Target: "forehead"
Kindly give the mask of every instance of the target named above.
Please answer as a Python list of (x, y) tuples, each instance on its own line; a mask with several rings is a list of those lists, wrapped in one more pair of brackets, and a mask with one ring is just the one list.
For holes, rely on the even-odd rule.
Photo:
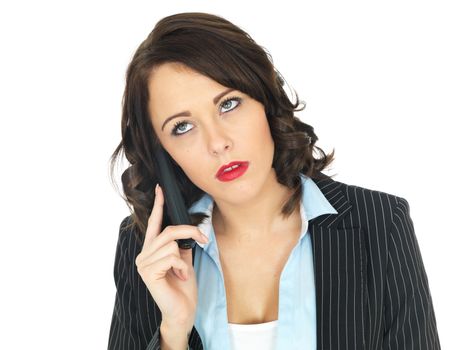
[[(205, 91), (206, 90), (219, 90), (225, 89), (226, 88), (214, 80), (184, 65), (173, 63), (164, 63), (164, 64), (152, 69), (148, 82), (148, 86), (150, 94), (150, 97), (171, 97), (176, 93), (177, 95), (188, 92), (191, 94)], [(193, 90), (193, 88), (203, 89), (201, 90)]]
[(226, 87), (218, 83), (214, 80), (184, 65), (177, 63), (165, 63), (152, 69), (148, 80), (149, 100), (149, 109), (153, 118), (161, 118), (171, 113), (175, 113), (188, 108), (197, 102), (212, 101), (213, 96), (217, 93), (223, 91)]

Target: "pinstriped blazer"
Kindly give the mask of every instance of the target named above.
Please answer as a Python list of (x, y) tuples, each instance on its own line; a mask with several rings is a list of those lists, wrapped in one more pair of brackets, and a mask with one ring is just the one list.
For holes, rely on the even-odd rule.
[[(318, 349), (334, 350), (417, 349), (429, 350), (440, 349), (436, 320), (427, 277), (410, 215), (409, 203), (406, 199), (387, 193), (347, 184), (329, 178), (315, 181), (323, 194), (338, 213), (319, 216), (308, 223), (312, 241), (315, 275)], [(108, 342), (108, 350), (160, 349), (160, 333), (161, 313), (138, 273), (134, 261), (142, 248), (137, 242), (133, 233), (121, 229), (131, 217), (127, 216), (121, 223), (114, 268), (114, 276), (117, 289)], [(189, 338), (189, 349), (202, 350), (204, 345), (194, 326)]]

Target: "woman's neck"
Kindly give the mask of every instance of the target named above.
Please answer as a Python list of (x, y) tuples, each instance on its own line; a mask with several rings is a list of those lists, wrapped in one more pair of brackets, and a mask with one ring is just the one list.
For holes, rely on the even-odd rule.
[(276, 185), (270, 186), (264, 195), (245, 205), (230, 206), (226, 205), (220, 206), (215, 202), (213, 207), (212, 216), (212, 222), (217, 238), (220, 234), (224, 240), (228, 239), (229, 241), (241, 244), (255, 244), (255, 242), (264, 242), (265, 239), (271, 239), (273, 235), (279, 235), (291, 227), (295, 227), (301, 223), (300, 210), (299, 203), (296, 207), (293, 212), (288, 218), (284, 219), (281, 213), (282, 206), (288, 201), (294, 191), (276, 182)]

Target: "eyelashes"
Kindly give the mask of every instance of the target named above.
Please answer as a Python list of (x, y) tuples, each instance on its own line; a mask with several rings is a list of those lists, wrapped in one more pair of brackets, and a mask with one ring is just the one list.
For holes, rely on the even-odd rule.
[[(177, 132), (180, 131), (180, 126), (184, 126), (191, 123), (190, 122), (185, 120), (181, 121), (178, 121), (174, 126), (171, 131), (171, 135), (175, 136), (177, 137), (189, 132), (190, 128), (188, 131), (182, 132)], [(237, 96), (232, 96), (234, 97), (229, 97), (221, 101), (219, 110), (228, 102), (234, 101), (238, 103), (234, 106), (235, 107), (229, 109), (225, 112), (222, 113), (227, 113), (235, 109), (241, 104), (242, 100), (241, 98)]]

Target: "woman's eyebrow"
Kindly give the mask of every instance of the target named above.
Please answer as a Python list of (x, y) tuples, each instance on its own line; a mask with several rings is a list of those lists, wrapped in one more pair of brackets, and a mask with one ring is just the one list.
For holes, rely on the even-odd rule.
[[(184, 116), (191, 116), (191, 113), (188, 111), (184, 111), (179, 113), (178, 113), (171, 116), (166, 119), (162, 125), (161, 130), (162, 132), (163, 130), (165, 125), (171, 120), (177, 117)], [(214, 105), (218, 103), (218, 102), (223, 96), (232, 91), (236, 89), (233, 88), (230, 88), (220, 93), (213, 98), (213, 103)]]

